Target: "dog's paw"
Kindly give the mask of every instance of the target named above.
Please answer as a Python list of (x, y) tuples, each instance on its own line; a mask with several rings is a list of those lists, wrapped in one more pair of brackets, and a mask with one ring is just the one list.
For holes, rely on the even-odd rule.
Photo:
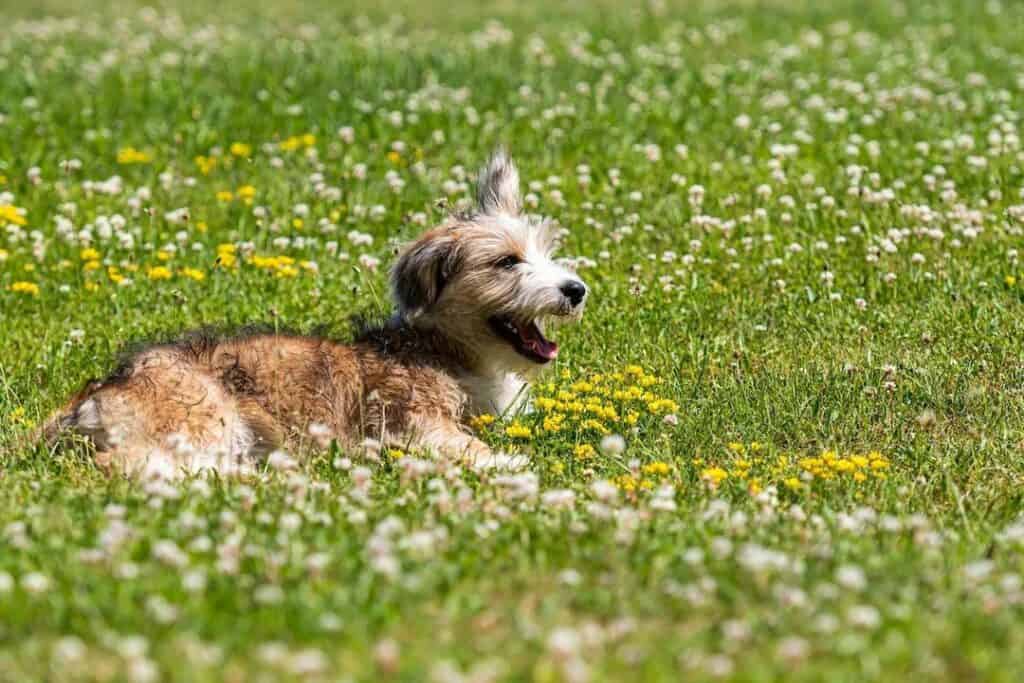
[(498, 451), (478, 454), (469, 457), (469, 466), (476, 471), (519, 471), (527, 468), (530, 462), (528, 456), (518, 453), (507, 453)]

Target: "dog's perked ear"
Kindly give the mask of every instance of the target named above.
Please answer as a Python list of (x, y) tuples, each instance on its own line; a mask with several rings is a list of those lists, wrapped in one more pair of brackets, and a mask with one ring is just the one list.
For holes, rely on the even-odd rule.
[(518, 170), (503, 148), (497, 148), (492, 154), (488, 162), (480, 171), (477, 183), (477, 201), (480, 211), (485, 214), (517, 216), (521, 211), (520, 183)]
[(430, 308), (439, 299), (446, 284), (460, 267), (461, 259), (458, 241), (454, 233), (447, 229), (437, 229), (427, 233), (404, 249), (393, 266), (390, 274), (392, 289), (402, 315), (418, 314)]

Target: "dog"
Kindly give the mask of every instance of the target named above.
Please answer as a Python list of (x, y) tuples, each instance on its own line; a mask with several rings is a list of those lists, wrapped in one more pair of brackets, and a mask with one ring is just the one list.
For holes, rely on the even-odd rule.
[(396, 311), (385, 323), (363, 329), (349, 345), (311, 336), (263, 333), (223, 339), (193, 333), (174, 343), (152, 345), (131, 355), (106, 380), (90, 382), (44, 424), (42, 438), (53, 446), (68, 434), (90, 441), (96, 462), (105, 470), (132, 475), (174, 475), (208, 469), (224, 472), (250, 470), (273, 452), (335, 442), (346, 448), (369, 442), (425, 450), (478, 462), (493, 456), (488, 446), (473, 435), (466, 424), (473, 415), (507, 413), (522, 407), (529, 380), (558, 355), (558, 344), (546, 337), (545, 322), (581, 319), (589, 290), (577, 274), (553, 261), (554, 236), (549, 224), (523, 215), (518, 168), (500, 148), (479, 172), (475, 210), (452, 215), (401, 250), (389, 274)]

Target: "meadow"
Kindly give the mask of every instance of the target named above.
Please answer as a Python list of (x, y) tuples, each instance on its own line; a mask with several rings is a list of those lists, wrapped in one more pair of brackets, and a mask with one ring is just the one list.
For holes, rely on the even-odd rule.
[[(0, 681), (627, 681), (1018, 681), (1024, 666), (1024, 154), (1020, 137), (1024, 84), (1024, 4), (989, 0), (582, 3), (260, 3), (6, 2), (0, 9), (0, 367)], [(592, 288), (583, 323), (559, 329), (560, 358), (534, 385), (532, 411), (477, 419), (473, 427), (495, 448), (522, 455), (500, 470), (475, 470), (416, 451), (275, 453), (254, 477), (137, 481), (105, 476), (81, 449), (52, 453), (26, 440), (33, 427), (88, 379), (105, 375), (125, 348), (207, 325), (229, 331), (250, 324), (349, 339), (351, 317), (388, 314), (387, 268), (398, 246), (471, 200), (473, 172), (497, 143), (509, 147), (524, 177), (527, 210), (558, 222), (562, 255)]]

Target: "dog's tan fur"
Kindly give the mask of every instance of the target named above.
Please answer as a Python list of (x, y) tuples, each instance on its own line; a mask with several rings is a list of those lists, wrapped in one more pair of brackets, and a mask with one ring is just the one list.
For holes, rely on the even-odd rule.
[[(349, 447), (369, 439), (480, 459), (490, 455), (488, 447), (469, 433), (463, 422), (471, 414), (506, 411), (522, 398), (525, 380), (541, 367), (496, 333), (488, 321), (498, 317), (523, 324), (548, 317), (577, 317), (582, 313), (585, 290), (576, 276), (550, 261), (550, 231), (520, 215), (518, 172), (500, 151), (480, 173), (477, 213), (452, 217), (404, 249), (391, 272), (398, 312), (386, 325), (363, 331), (351, 345), (319, 338), (263, 333), (220, 340), (195, 333), (176, 343), (152, 346), (129, 357), (109, 379), (87, 385), (47, 422), (42, 435), (52, 444), (68, 433), (80, 435), (94, 444), (98, 464), (117, 472), (174, 474), (208, 467), (222, 471), (246, 468), (277, 448), (291, 449), (332, 440)], [(577, 283), (576, 301), (567, 297), (566, 283)]]

